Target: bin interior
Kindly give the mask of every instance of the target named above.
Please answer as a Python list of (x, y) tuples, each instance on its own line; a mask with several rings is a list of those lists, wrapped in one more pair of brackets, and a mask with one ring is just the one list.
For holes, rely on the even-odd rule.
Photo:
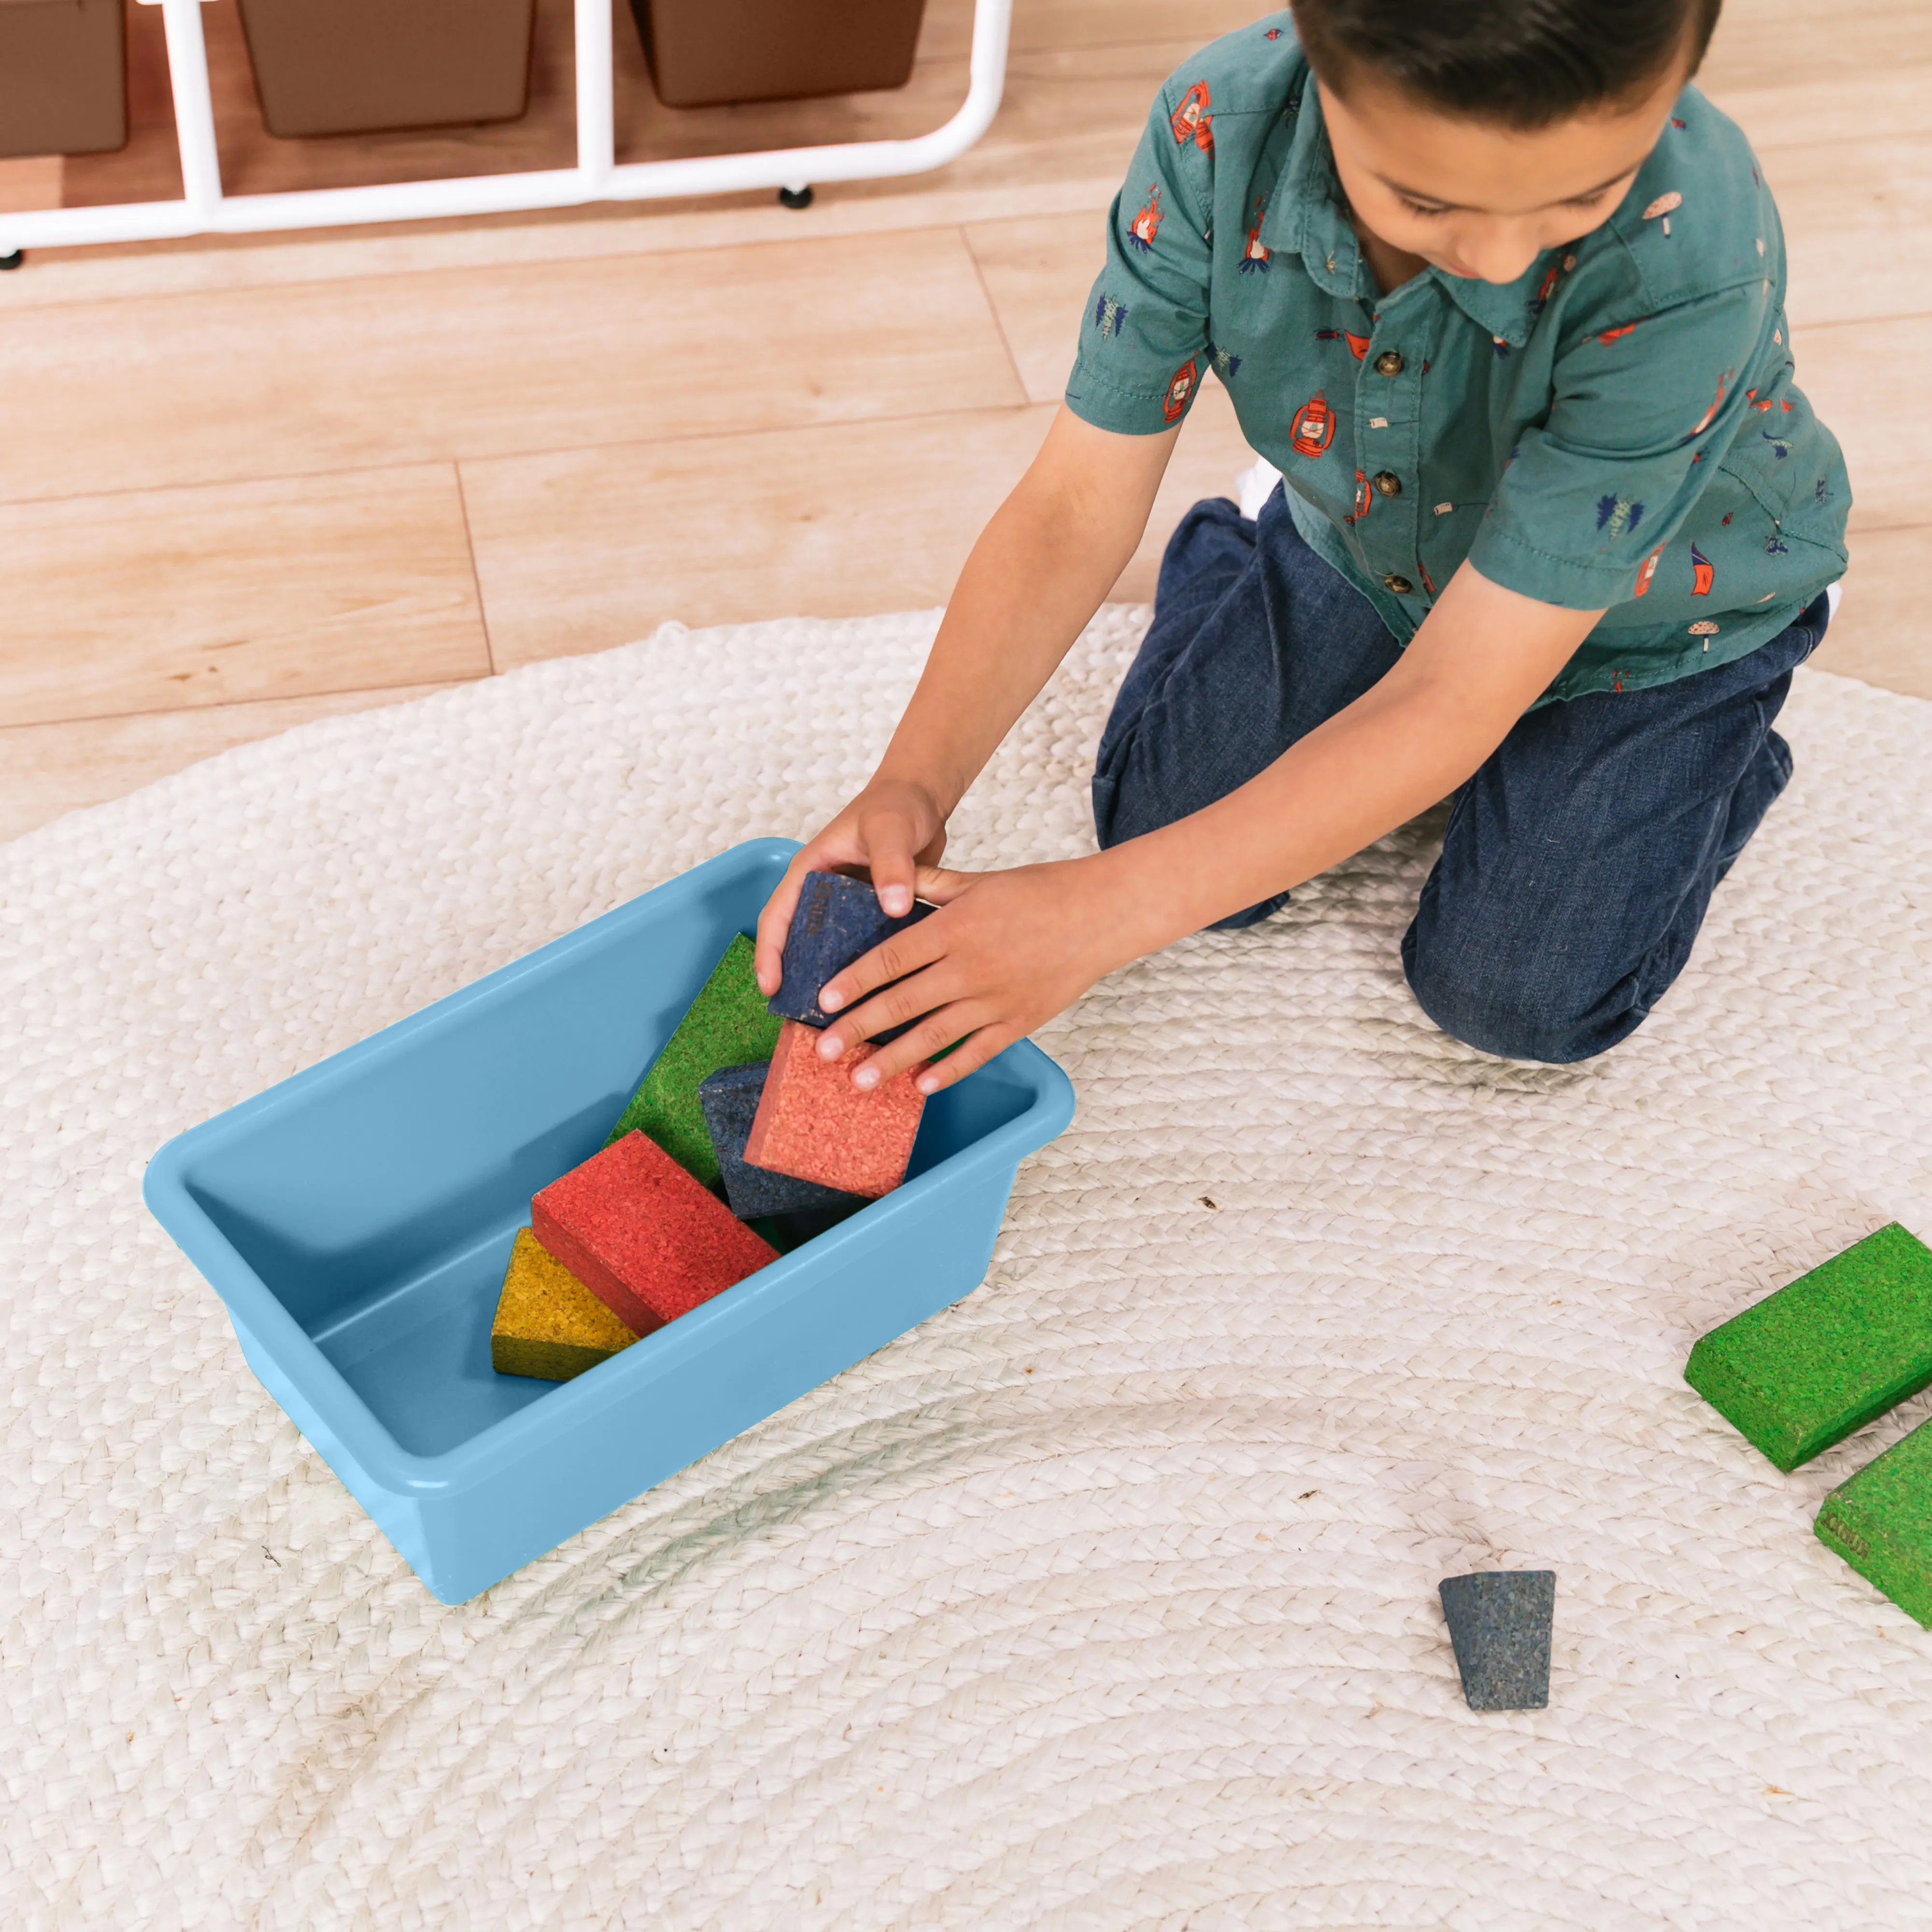
[[(776, 874), (761, 866), (692, 914), (616, 925), (537, 954), (442, 1007), (351, 1050), (286, 1098), (200, 1150), (182, 1178), (202, 1209), (404, 1450), (428, 1456), (446, 1452), (562, 1385), (494, 1372), (488, 1334), (514, 1230), (528, 1222), (530, 1196), (597, 1150), (635, 1084), (736, 930), (748, 931)], [(909, 1172), (915, 1178), (1018, 1117), (1034, 1102), (1033, 1088), (997, 1060), (928, 1102)]]

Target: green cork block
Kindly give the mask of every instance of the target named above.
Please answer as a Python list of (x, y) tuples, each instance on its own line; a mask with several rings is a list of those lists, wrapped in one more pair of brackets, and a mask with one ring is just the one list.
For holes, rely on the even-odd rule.
[(720, 1184), (720, 1170), (697, 1093), (700, 1082), (719, 1069), (770, 1058), (783, 1022), (770, 1012), (754, 977), (753, 943), (736, 934), (631, 1098), (608, 1138), (614, 1142), (633, 1130), (641, 1130), (699, 1180), (715, 1189)]
[(1932, 1252), (1898, 1223), (1888, 1225), (1699, 1339), (1685, 1366), (1684, 1378), (1780, 1470), (1790, 1471), (1932, 1382)]
[(1932, 1630), (1932, 1423), (1921, 1426), (1827, 1496), (1814, 1526), (1817, 1537), (1921, 1624)]

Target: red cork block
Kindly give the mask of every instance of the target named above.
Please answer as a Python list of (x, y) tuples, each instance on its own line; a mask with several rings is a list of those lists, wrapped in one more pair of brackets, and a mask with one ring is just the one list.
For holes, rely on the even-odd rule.
[(854, 1068), (875, 1051), (870, 1043), (861, 1044), (834, 1062), (820, 1057), (820, 1030), (788, 1018), (783, 1025), (742, 1157), (752, 1166), (866, 1198), (878, 1198), (896, 1188), (904, 1179), (926, 1101), (914, 1083), (926, 1064), (921, 1063), (869, 1090), (855, 1088), (850, 1078)]
[(632, 1131), (532, 1197), (532, 1229), (541, 1245), (630, 1328), (641, 1334), (677, 1318), (777, 1258), (777, 1252), (734, 1217), (726, 1206), (642, 1132)]

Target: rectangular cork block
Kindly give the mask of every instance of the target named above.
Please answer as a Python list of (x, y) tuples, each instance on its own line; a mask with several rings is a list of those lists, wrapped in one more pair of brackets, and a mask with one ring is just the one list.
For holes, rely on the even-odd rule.
[(1895, 1222), (1884, 1227), (1699, 1339), (1685, 1366), (1685, 1379), (1780, 1470), (1790, 1471), (1932, 1382), (1932, 1251)]
[(634, 1131), (532, 1197), (531, 1225), (541, 1244), (628, 1325), (641, 1332), (679, 1317), (778, 1258), (775, 1250), (734, 1217), (725, 1204), (642, 1132)]
[(642, 1333), (626, 1324), (543, 1248), (531, 1230), (522, 1228), (517, 1233), (491, 1330), (491, 1363), (496, 1372), (561, 1382), (572, 1378), (628, 1346)]
[(850, 1072), (875, 1049), (867, 1042), (833, 1062), (820, 1058), (818, 1030), (788, 1019), (783, 1028), (744, 1152), (752, 1165), (871, 1199), (887, 1193), (904, 1178), (926, 1100), (914, 1083), (924, 1064), (916, 1065), (868, 1092), (852, 1085)]
[(718, 1162), (727, 1199), (734, 1214), (745, 1220), (806, 1215), (822, 1218), (826, 1227), (866, 1204), (862, 1198), (751, 1165), (743, 1157), (768, 1072), (768, 1063), (719, 1070), (700, 1084), (699, 1097)]
[(719, 1170), (697, 1095), (704, 1077), (721, 1067), (767, 1059), (776, 1046), (780, 1022), (770, 1010), (755, 980), (753, 944), (740, 934), (732, 941), (632, 1097), (609, 1138), (612, 1144), (634, 1131), (642, 1131), (707, 1186), (719, 1184)]
[(1919, 1624), (1932, 1630), (1932, 1423), (1922, 1425), (1828, 1496), (1814, 1525), (1816, 1536)]
[[(818, 993), (828, 980), (889, 938), (931, 915), (936, 908), (917, 902), (908, 914), (895, 918), (885, 914), (871, 884), (836, 873), (815, 872), (806, 875), (784, 945), (781, 987), (768, 1003), (771, 1013), (822, 1029), (831, 1018), (818, 1005)], [(881, 1043), (904, 1030), (903, 1027), (879, 1036)]]

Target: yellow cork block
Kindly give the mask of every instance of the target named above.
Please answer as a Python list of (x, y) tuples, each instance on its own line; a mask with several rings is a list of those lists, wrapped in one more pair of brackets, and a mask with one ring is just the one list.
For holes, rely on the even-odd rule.
[(491, 1331), (492, 1364), (496, 1372), (560, 1382), (572, 1378), (626, 1347), (638, 1338), (634, 1332), (544, 1249), (528, 1228), (518, 1232)]

